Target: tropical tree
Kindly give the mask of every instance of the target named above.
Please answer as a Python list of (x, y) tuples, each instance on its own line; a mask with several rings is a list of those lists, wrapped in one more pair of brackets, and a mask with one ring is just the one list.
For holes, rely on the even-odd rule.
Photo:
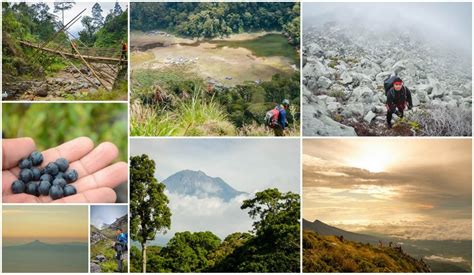
[(154, 240), (157, 233), (161, 233), (165, 234), (166, 230), (170, 229), (171, 223), (171, 213), (168, 205), (169, 201), (167, 197), (164, 193), (165, 185), (161, 183), (154, 177), (155, 169), (155, 162), (144, 154), (140, 156), (134, 156), (130, 158), (130, 214), (131, 238), (140, 243), (142, 250), (142, 272), (146, 273), (147, 260), (146, 256), (147, 248), (146, 241)]
[(62, 24), (64, 27), (64, 11), (71, 9), (75, 4), (75, 2), (73, 1), (59, 1), (54, 3), (54, 13), (61, 12), (62, 14)]
[(92, 8), (92, 15), (94, 27), (98, 29), (99, 28), (104, 24), (104, 18), (102, 15), (103, 10), (102, 9), (99, 3), (95, 3)]
[(220, 239), (210, 231), (202, 232), (193, 232), (186, 231), (176, 233), (172, 239), (168, 243), (161, 251), (161, 256), (166, 260), (164, 269), (173, 272), (202, 272), (212, 263), (207, 256), (216, 249), (220, 244)]

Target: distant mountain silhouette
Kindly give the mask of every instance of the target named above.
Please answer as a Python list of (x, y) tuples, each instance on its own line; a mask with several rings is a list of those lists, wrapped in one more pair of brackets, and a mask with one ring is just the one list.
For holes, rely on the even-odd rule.
[(166, 187), (169, 192), (183, 195), (194, 196), (201, 198), (215, 197), (220, 198), (225, 201), (229, 201), (237, 196), (248, 193), (238, 191), (219, 177), (211, 177), (201, 171), (183, 170), (172, 175), (163, 181)]
[(373, 236), (346, 231), (329, 225), (324, 223), (319, 220), (316, 220), (313, 222), (303, 219), (303, 229), (313, 231), (321, 235), (326, 236), (334, 235), (335, 236), (343, 236), (344, 239), (363, 243), (370, 243), (374, 244), (378, 243), (381, 238)]
[(70, 248), (87, 246), (87, 242), (81, 243), (83, 242), (76, 242), (54, 243), (48, 243), (37, 240), (36, 240), (29, 243), (17, 245), (4, 246), (3, 248), (6, 249), (53, 249), (57, 250)]

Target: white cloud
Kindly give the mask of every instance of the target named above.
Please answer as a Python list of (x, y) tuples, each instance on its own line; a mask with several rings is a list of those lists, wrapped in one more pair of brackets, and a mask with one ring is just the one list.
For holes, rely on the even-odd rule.
[(198, 198), (194, 196), (185, 196), (166, 192), (170, 202), (169, 206), (172, 213), (171, 230), (165, 235), (161, 235), (157, 236), (158, 242), (162, 244), (167, 242), (176, 232), (191, 231), (191, 232), (210, 231), (217, 235), (219, 238), (223, 239), (228, 235), (235, 232), (247, 232), (252, 229), (252, 221), (245, 210), (241, 210), (240, 207), (243, 201), (253, 195), (241, 195), (227, 202), (219, 198)]
[(430, 255), (432, 256), (425, 257), (425, 259), (437, 261), (449, 262), (458, 263), (466, 262), (466, 260), (464, 258), (460, 257), (444, 257), (436, 255)]

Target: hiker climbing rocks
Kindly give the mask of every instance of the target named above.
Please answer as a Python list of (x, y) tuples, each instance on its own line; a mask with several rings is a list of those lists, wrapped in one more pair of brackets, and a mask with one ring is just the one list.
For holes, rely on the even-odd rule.
[(117, 268), (116, 272), (124, 272), (123, 269), (123, 253), (128, 250), (127, 249), (128, 243), (128, 238), (127, 234), (123, 232), (122, 228), (117, 228), (116, 231), (116, 241), (114, 245), (114, 249), (116, 252)]
[(413, 106), (411, 94), (410, 90), (404, 85), (402, 79), (396, 76), (392, 76), (384, 81), (384, 86), (386, 93), (387, 99), (386, 103), (387, 111), (387, 124), (388, 128), (392, 128), (392, 115), (395, 114), (399, 117), (403, 118), (405, 108), (408, 106), (408, 109), (411, 110)]
[(127, 43), (122, 41), (121, 55), (121, 59), (127, 59), (128, 47)]
[(287, 126), (288, 126), (288, 122), (286, 116), (286, 111), (289, 107), (290, 103), (288, 99), (284, 99), (281, 105), (278, 105), (273, 109), (267, 112), (265, 118), (265, 124), (269, 127), (273, 129), (274, 131), (275, 136), (284, 136), (284, 131)]

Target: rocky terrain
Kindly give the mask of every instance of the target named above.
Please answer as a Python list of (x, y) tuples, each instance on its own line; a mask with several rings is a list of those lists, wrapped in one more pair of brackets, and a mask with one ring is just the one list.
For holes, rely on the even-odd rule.
[[(309, 27), (304, 30), (303, 61), (303, 131), (305, 136), (345, 136), (398, 135), (459, 136), (472, 135), (471, 124), (472, 118), (471, 111), (472, 101), (471, 56), (456, 49), (443, 47), (428, 42), (413, 30), (389, 30), (385, 33), (375, 33), (363, 27), (355, 27), (331, 22), (317, 26)], [(400, 76), (412, 93), (414, 109), (406, 112), (405, 118), (401, 119), (394, 115), (394, 129), (386, 129), (386, 98), (382, 83), (388, 76), (396, 74)]]
[[(21, 81), (15, 80), (11, 82), (5, 81), (3, 84), (2, 100), (59, 100), (83, 93), (90, 94), (97, 92), (97, 88), (88, 81), (82, 76), (85, 75), (94, 82), (96, 86), (100, 86), (100, 82), (95, 78), (86, 66), (80, 66), (79, 69), (83, 75), (79, 74), (71, 65), (60, 71), (53, 76), (47, 76), (45, 80), (27, 80)], [(106, 65), (96, 64), (96, 67), (106, 74), (113, 76), (113, 75), (117, 74)], [(113, 83), (106, 83), (110, 88)]]

